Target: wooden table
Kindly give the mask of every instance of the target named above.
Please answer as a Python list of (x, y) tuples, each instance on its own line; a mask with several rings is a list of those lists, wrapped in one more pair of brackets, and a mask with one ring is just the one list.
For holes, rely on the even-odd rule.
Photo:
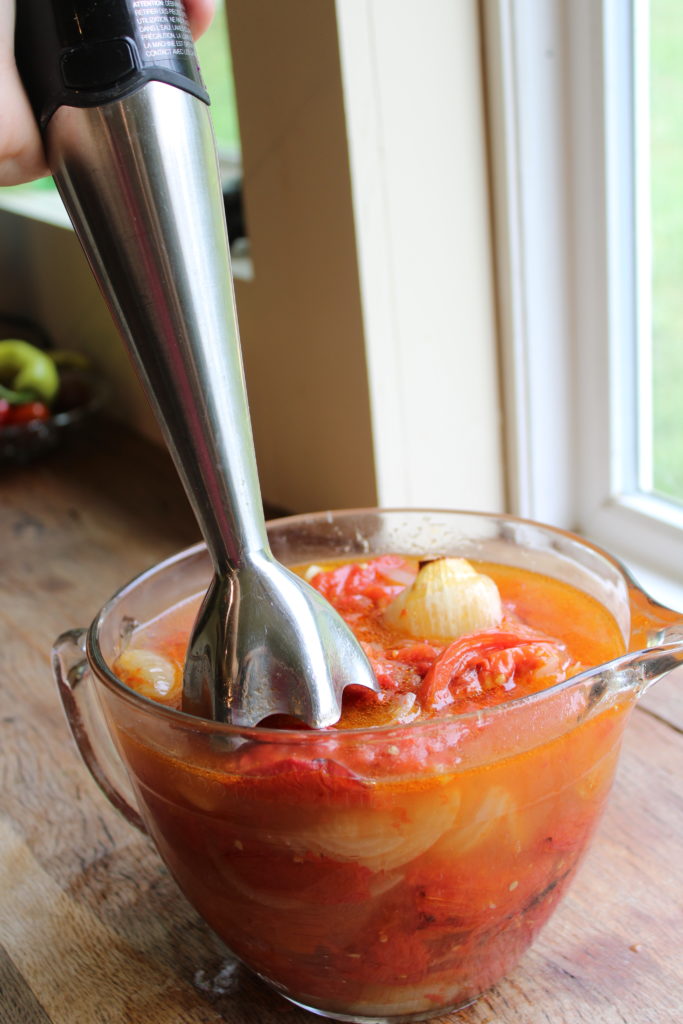
[[(105, 422), (47, 460), (19, 469), (0, 467), (0, 668), (0, 1023), (11, 1024), (303, 1024), (316, 1018), (289, 1006), (238, 967), (181, 896), (149, 843), (110, 808), (75, 753), (50, 675), (51, 640), (66, 628), (86, 625), (111, 593), (136, 573), (198, 538), (197, 529), (166, 454)], [(671, 676), (634, 712), (610, 806), (594, 845), (566, 901), (513, 974), (466, 1011), (440, 1019), (467, 1024), (663, 1024), (683, 1020), (683, 683)]]

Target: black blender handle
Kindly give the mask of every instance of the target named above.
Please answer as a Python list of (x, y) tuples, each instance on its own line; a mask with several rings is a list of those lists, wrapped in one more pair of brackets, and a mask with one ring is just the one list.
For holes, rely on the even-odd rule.
[(42, 130), (59, 106), (94, 107), (124, 97), (153, 80), (174, 85), (208, 102), (182, 0), (17, 0), (15, 52), (18, 67), (39, 124)]

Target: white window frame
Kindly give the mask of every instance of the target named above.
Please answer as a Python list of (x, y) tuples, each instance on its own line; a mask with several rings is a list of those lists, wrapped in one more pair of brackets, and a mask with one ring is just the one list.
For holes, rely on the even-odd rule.
[(569, 137), (566, 124), (567, 52), (561, 0), (483, 0), (490, 129), (495, 242), (508, 468), (511, 512), (569, 528), (576, 526), (574, 472), (573, 388), (571, 290)]
[[(630, 104), (643, 105), (643, 93), (631, 78), (627, 51), (633, 37), (644, 47), (643, 29), (647, 13), (645, 0), (633, 2), (637, 31), (631, 35), (631, 5), (623, 0), (484, 0), (491, 120), (501, 325), (507, 410), (508, 458), (516, 480), (513, 511), (582, 532), (626, 560), (639, 574), (667, 575), (679, 600), (683, 574), (683, 516), (676, 506), (637, 491), (635, 453), (649, 424), (637, 424), (630, 415), (639, 385), (637, 367), (639, 331), (649, 324), (649, 258), (647, 226), (631, 215), (638, 190), (647, 190), (647, 140), (633, 138)], [(641, 379), (648, 388), (648, 366), (641, 363)]]

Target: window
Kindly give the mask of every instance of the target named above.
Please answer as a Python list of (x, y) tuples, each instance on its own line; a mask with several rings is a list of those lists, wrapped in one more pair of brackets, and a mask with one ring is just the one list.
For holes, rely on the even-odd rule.
[[(643, 34), (650, 44), (647, 50), (636, 54), (640, 59), (638, 78), (646, 100), (641, 107), (644, 128), (649, 127), (649, 137), (644, 138), (644, 151), (649, 153), (649, 189), (640, 189), (641, 201), (649, 206), (652, 260), (649, 281), (643, 281), (641, 287), (651, 289), (651, 356), (644, 361), (650, 372), (644, 381), (646, 391), (641, 400), (644, 409), (650, 411), (641, 476), (641, 487), (683, 504), (683, 413), (680, 406), (683, 389), (683, 197), (681, 193), (683, 172), (683, 8), (677, 0), (650, 0), (649, 23), (643, 26)], [(643, 178), (648, 179), (646, 163)]]
[(196, 49), (204, 80), (212, 102), (212, 116), (219, 152), (234, 162), (239, 162), (240, 146), (239, 126), (235, 93), (235, 88), (225, 6), (225, 0), (217, 0), (215, 16), (207, 31), (196, 43)]
[(515, 511), (581, 531), (632, 563), (683, 577), (683, 411), (679, 382), (683, 348), (677, 335), (683, 314), (680, 263), (683, 205), (678, 192), (682, 158), (679, 145), (683, 8), (674, 0), (549, 0), (545, 3), (492, 1), (484, 4), (493, 131), (492, 139), (510, 461), (515, 481)]
[[(634, 561), (683, 579), (683, 507), (678, 453), (683, 432), (683, 411), (677, 392), (681, 365), (675, 325), (681, 314), (676, 276), (680, 240), (675, 233), (683, 212), (682, 202), (677, 192), (677, 104), (681, 86), (670, 65), (682, 40), (683, 16), (679, 6), (659, 0), (632, 0), (628, 3), (603, 0), (599, 30), (603, 71), (593, 85), (604, 93), (603, 137), (606, 246), (604, 251), (606, 291), (602, 369), (605, 405), (604, 428), (593, 414), (586, 418), (593, 432), (608, 432), (591, 469), (591, 437), (584, 433), (582, 457), (587, 467), (578, 480), (586, 482), (582, 526), (604, 542), (615, 545)], [(584, 348), (583, 370), (590, 373), (591, 353)]]

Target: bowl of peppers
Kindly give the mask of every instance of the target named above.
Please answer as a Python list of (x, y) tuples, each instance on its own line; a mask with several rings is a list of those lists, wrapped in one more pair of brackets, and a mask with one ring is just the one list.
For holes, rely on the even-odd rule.
[(0, 462), (20, 464), (27, 462), (53, 449), (86, 418), (101, 405), (102, 387), (90, 370), (87, 359), (80, 353), (62, 350), (50, 350), (21, 338), (0, 338)]

